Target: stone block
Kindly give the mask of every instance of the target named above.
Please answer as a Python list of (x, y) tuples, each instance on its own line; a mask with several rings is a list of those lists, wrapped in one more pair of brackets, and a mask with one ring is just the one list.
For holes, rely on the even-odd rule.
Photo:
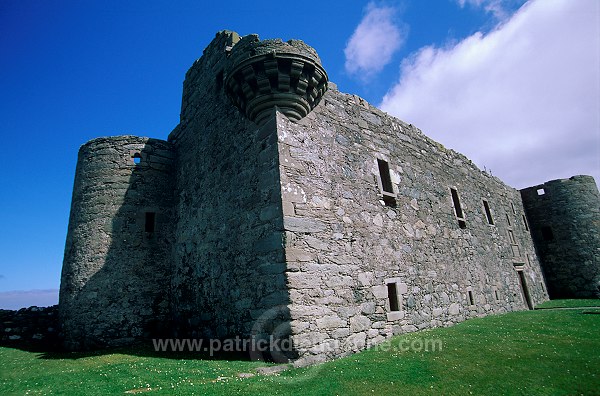
[(371, 288), (372, 292), (376, 299), (382, 299), (387, 298), (388, 291), (386, 285), (380, 285), (378, 286), (374, 286)]
[(386, 315), (387, 320), (390, 321), (395, 321), (403, 319), (405, 316), (405, 312), (403, 311), (395, 311), (391, 312), (388, 312)]
[(289, 231), (305, 233), (314, 233), (324, 231), (326, 228), (326, 224), (317, 219), (304, 218), (285, 216), (284, 219), (284, 226), (285, 230)]
[(350, 332), (349, 328), (339, 328), (337, 329), (333, 330), (331, 334), (332, 338), (336, 339), (345, 338), (348, 336), (349, 336)]
[(318, 319), (316, 320), (316, 324), (319, 329), (325, 329), (329, 330), (347, 326), (347, 322), (334, 315), (329, 315), (331, 316), (326, 316)]
[(460, 305), (456, 303), (451, 303), (448, 309), (448, 313), (451, 315), (458, 315), (460, 311)]
[(370, 321), (367, 317), (360, 315), (350, 318), (350, 330), (353, 334), (354, 333), (365, 331), (369, 329), (371, 325), (371, 319)]
[(361, 333), (351, 334), (343, 344), (344, 349), (354, 351), (360, 351), (366, 347), (366, 332), (359, 332)]
[(330, 308), (317, 306), (312, 306), (304, 305), (294, 304), (290, 306), (290, 311), (292, 318), (307, 318), (322, 317), (327, 315), (331, 315), (334, 313)]
[(285, 249), (286, 257), (287, 261), (298, 262), (302, 262), (315, 261), (316, 257), (315, 255), (298, 248), (291, 248), (289, 247)]
[(361, 286), (371, 286), (374, 280), (374, 274), (371, 272), (362, 272), (358, 274), (358, 281)]
[(288, 287), (295, 289), (320, 289), (322, 286), (322, 275), (318, 273), (288, 272), (287, 275), (288, 283)]

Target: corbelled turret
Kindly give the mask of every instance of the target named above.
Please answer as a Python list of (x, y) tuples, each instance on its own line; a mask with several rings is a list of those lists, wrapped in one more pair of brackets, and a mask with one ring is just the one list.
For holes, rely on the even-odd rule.
[(328, 79), (327, 74), (320, 64), (320, 60), (315, 50), (300, 40), (291, 40), (285, 43), (279, 39), (260, 41), (258, 35), (253, 34), (244, 37), (233, 46), (230, 54), (226, 76), (225, 89), (232, 102), (252, 121), (259, 125), (265, 123), (275, 106), (291, 120), (298, 120), (306, 116), (319, 102), (327, 89)]

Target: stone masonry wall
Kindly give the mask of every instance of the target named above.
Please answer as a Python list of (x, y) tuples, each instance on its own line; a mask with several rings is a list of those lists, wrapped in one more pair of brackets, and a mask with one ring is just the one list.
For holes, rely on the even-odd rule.
[[(300, 354), (299, 364), (307, 364), (344, 355), (380, 342), (394, 334), (453, 324), (468, 318), (528, 308), (516, 269), (522, 270), (532, 305), (548, 299), (531, 238), (522, 217), (524, 212), (519, 192), (476, 168), (467, 158), (432, 141), (414, 127), (389, 116), (357, 97), (330, 90), (316, 109), (297, 124), (278, 116), (279, 157), (287, 259), (286, 277), (290, 295), (291, 328), (294, 344)], [(385, 205), (377, 159), (388, 162), (393, 193), (395, 207)], [(451, 187), (458, 192), (466, 228), (459, 226), (451, 195)], [(394, 284), (399, 310), (391, 310), (388, 284)], [(482, 200), (488, 201), (494, 225), (488, 224)]]
[(0, 310), (0, 345), (3, 346), (20, 348), (31, 350), (48, 351), (60, 348), (59, 336), (58, 305), (47, 307), (40, 307), (34, 306), (17, 310)]
[(168, 318), (169, 294), (163, 285), (170, 277), (170, 255), (172, 240), (174, 175), (173, 171), (174, 153), (170, 144), (160, 140), (130, 136), (94, 139), (82, 146), (79, 152), (60, 289), (60, 315), (66, 347), (70, 349), (92, 348), (128, 344), (138, 339), (161, 332), (160, 328)]
[(536, 243), (551, 298), (600, 298), (600, 194), (592, 176), (575, 176), (568, 179), (553, 180), (544, 184), (521, 190), (522, 196), (533, 237)]
[(231, 32), (220, 32), (187, 74), (183, 93), (181, 123), (168, 138), (177, 148), (179, 162), (177, 178), (178, 203), (177, 208), (178, 219), (172, 279), (173, 298), (171, 307), (175, 317), (176, 335), (180, 337), (218, 337), (249, 336), (261, 316), (274, 314), (285, 321), (286, 309), (272, 311), (273, 307), (287, 306), (289, 300), (285, 286), (282, 220), (277, 157), (277, 137), (274, 121), (259, 127), (247, 120), (243, 114), (231, 104), (223, 89), (223, 70), (227, 67), (229, 49), (235, 42), (237, 35)]

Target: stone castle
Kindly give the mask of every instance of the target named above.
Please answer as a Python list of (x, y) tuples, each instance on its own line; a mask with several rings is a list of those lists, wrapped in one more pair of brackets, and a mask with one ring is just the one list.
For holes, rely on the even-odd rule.
[(66, 347), (76, 349), (123, 345), (158, 336), (197, 338), (266, 337), (273, 335), (290, 341), (294, 349), (285, 355), (304, 365), (345, 355), (381, 342), (395, 334), (457, 323), (473, 317), (525, 309), (553, 297), (600, 297), (600, 198), (593, 177), (577, 176), (518, 191), (477, 168), (470, 160), (423, 135), (420, 130), (382, 112), (359, 97), (339, 92), (329, 80), (316, 52), (301, 41), (259, 40), (258, 36), (221, 31), (185, 75), (180, 122), (166, 140), (129, 136), (98, 138), (83, 145), (79, 152), (60, 290), (60, 319)]

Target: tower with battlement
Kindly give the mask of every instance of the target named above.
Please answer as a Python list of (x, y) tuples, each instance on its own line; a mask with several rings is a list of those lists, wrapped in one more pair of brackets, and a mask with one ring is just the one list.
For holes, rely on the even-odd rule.
[(534, 223), (518, 191), (477, 168), (469, 159), (428, 138), (420, 130), (377, 109), (358, 96), (341, 93), (329, 79), (316, 51), (301, 41), (260, 40), (258, 36), (221, 31), (187, 72), (184, 83), (180, 122), (165, 141), (127, 136), (97, 139), (82, 146), (78, 162), (61, 285), (60, 313), (66, 345), (71, 348), (91, 348), (106, 345), (121, 345), (165, 335), (182, 338), (225, 338), (284, 339), (292, 348), (270, 353), (276, 361), (292, 359), (300, 365), (336, 358), (376, 344), (396, 334), (457, 323), (470, 318), (528, 308), (548, 299), (537, 247), (528, 227)]

